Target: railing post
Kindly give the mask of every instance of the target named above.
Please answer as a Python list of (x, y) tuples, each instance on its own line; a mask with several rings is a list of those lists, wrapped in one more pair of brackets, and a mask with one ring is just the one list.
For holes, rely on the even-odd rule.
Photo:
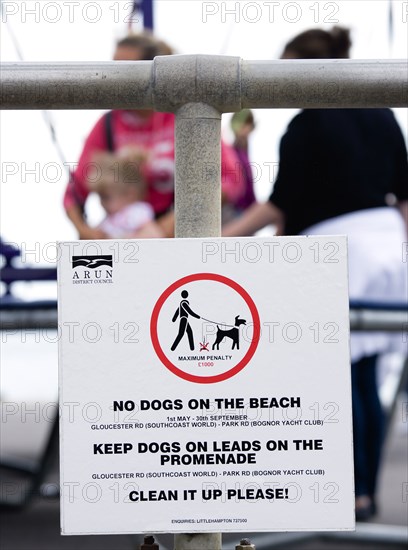
[(221, 233), (221, 115), (214, 107), (201, 103), (189, 103), (178, 110), (176, 114), (175, 141), (175, 236), (179, 238), (214, 237), (219, 237)]
[[(217, 110), (203, 103), (190, 103), (180, 108), (176, 114), (175, 139), (175, 238), (219, 237), (221, 233), (221, 115)], [(193, 534), (175, 534), (174, 545), (175, 550), (221, 550), (222, 544), (222, 533), (195, 533)]]
[(219, 533), (196, 533), (192, 534), (176, 534), (175, 539), (174, 550), (221, 550), (222, 544), (222, 535)]

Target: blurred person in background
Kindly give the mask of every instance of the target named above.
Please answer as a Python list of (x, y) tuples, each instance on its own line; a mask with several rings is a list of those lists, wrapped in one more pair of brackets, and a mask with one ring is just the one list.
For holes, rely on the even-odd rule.
[[(120, 152), (124, 147), (133, 146), (145, 151), (144, 175), (147, 185), (146, 201), (153, 207), (156, 220), (165, 236), (172, 236), (174, 225), (172, 210), (174, 199), (174, 129), (175, 119), (174, 114), (157, 112), (150, 110), (113, 110), (103, 115), (98, 121), (87, 138), (78, 164), (69, 181), (64, 198), (64, 207), (69, 218), (75, 227), (80, 239), (100, 239), (108, 237), (101, 228), (91, 228), (87, 222), (85, 215), (85, 204), (90, 190), (86, 172), (91, 168), (92, 158), (96, 151)], [(169, 55), (173, 52), (165, 42), (158, 40), (150, 33), (145, 32), (137, 34), (131, 34), (117, 43), (113, 60), (122, 61), (152, 60), (159, 55)], [(237, 168), (238, 161), (234, 150), (223, 142), (221, 146), (222, 168), (222, 195), (224, 202), (234, 201), (243, 192), (243, 181), (241, 173)]]
[[(273, 190), (267, 202), (253, 204), (243, 215), (224, 227), (223, 236), (250, 235), (267, 225), (274, 224), (279, 235), (323, 235), (346, 234), (348, 238), (349, 270), (349, 292), (351, 300), (406, 303), (408, 299), (406, 266), (401, 259), (402, 244), (406, 239), (408, 224), (408, 173), (407, 152), (403, 136), (391, 110), (387, 109), (305, 109), (293, 119), (281, 141), (279, 170)], [(356, 510), (356, 520), (369, 520), (376, 513), (376, 489), (384, 431), (384, 417), (377, 390), (376, 367), (379, 355), (395, 349), (406, 353), (401, 339), (387, 333), (360, 333), (351, 335), (351, 359)], [(282, 59), (321, 59), (348, 58), (351, 45), (350, 34), (347, 29), (335, 27), (330, 32), (314, 29), (303, 32), (287, 44), (282, 55)]]
[(97, 152), (93, 158), (94, 176), (89, 179), (89, 189), (98, 194), (103, 208), (106, 213), (105, 218), (97, 227), (109, 238), (128, 238), (161, 237), (162, 233), (159, 227), (154, 221), (154, 212), (152, 206), (145, 201), (146, 193), (146, 181), (143, 175), (143, 165), (147, 160), (143, 151), (129, 149), (124, 151), (121, 156), (105, 152)]
[(255, 128), (255, 122), (253, 112), (249, 109), (244, 109), (233, 114), (230, 123), (231, 129), (234, 134), (233, 148), (236, 153), (239, 164), (239, 168), (242, 172), (244, 187), (242, 192), (238, 199), (232, 203), (227, 203), (223, 208), (223, 223), (226, 223), (235, 217), (239, 215), (256, 201), (254, 190), (254, 185), (252, 169), (249, 156), (249, 137)]

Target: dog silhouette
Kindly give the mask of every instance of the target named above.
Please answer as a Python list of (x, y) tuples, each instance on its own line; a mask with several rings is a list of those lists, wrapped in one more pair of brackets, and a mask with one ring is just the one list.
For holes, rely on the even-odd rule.
[(235, 318), (235, 326), (228, 330), (224, 330), (220, 329), (218, 325), (217, 326), (216, 340), (212, 346), (212, 350), (216, 349), (219, 350), (219, 345), (226, 336), (232, 339), (232, 349), (236, 348), (239, 349), (239, 325), (246, 325), (246, 320), (239, 318), (239, 314)]

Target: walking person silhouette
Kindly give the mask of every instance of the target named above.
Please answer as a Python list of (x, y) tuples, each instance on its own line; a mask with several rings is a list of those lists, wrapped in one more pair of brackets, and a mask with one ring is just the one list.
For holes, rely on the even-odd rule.
[(190, 325), (188, 321), (188, 316), (190, 315), (198, 319), (200, 319), (199, 315), (192, 311), (189, 305), (189, 302), (186, 298), (188, 297), (188, 293), (185, 289), (181, 293), (182, 299), (179, 306), (173, 315), (172, 322), (175, 322), (180, 315), (180, 321), (178, 334), (171, 348), (172, 352), (176, 349), (182, 338), (186, 332), (188, 337), (190, 349), (192, 352), (194, 349), (194, 345), (193, 332)]

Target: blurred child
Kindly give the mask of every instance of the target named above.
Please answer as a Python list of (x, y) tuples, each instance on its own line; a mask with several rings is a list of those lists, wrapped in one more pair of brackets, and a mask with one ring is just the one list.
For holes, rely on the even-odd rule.
[(99, 195), (101, 204), (107, 215), (98, 227), (108, 238), (129, 238), (162, 237), (161, 232), (154, 220), (154, 212), (152, 206), (144, 200), (146, 193), (146, 183), (143, 173), (143, 164), (146, 159), (146, 154), (139, 149), (129, 149), (120, 155), (104, 152), (97, 152), (93, 158), (94, 173), (88, 178), (90, 190), (95, 192)]

